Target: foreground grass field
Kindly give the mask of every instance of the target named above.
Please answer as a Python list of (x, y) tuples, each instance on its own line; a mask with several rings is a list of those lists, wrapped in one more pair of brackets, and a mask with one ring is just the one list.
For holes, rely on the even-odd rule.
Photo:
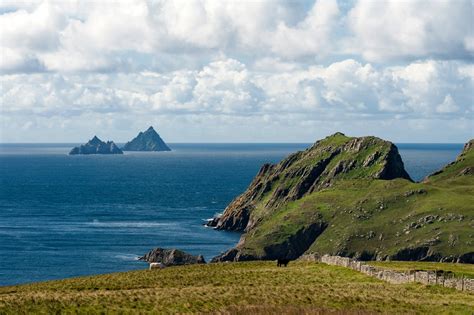
[(474, 309), (474, 295), (438, 286), (426, 286), (419, 284), (392, 285), (346, 268), (314, 263), (293, 262), (286, 268), (277, 268), (274, 262), (246, 262), (240, 263), (197, 265), (150, 271), (146, 270), (71, 279), (8, 287), (0, 287), (0, 314), (42, 313), (46, 314), (63, 313), (208, 313), (236, 314), (250, 313), (259, 314), (318, 314), (332, 312), (341, 314), (352, 313), (382, 313), (471, 314)]

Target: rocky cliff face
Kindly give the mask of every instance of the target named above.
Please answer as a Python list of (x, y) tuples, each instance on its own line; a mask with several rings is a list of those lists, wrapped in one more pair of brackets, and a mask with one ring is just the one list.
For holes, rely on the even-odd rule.
[(275, 165), (265, 164), (244, 193), (231, 202), (222, 215), (207, 224), (218, 229), (244, 232), (238, 246), (214, 258), (213, 262), (285, 258), (292, 259), (307, 253), (339, 255), (372, 260), (397, 259), (471, 262), (474, 258), (473, 250), (474, 236), (471, 232), (474, 226), (474, 177), (470, 175), (474, 165), (473, 141), (469, 141), (460, 157), (436, 175), (430, 176), (427, 183), (413, 183), (406, 171), (395, 144), (373, 137), (352, 138), (338, 133), (317, 142), (307, 150), (295, 153)]
[(74, 147), (69, 153), (69, 155), (78, 155), (101, 154), (123, 154), (122, 149), (121, 151), (113, 141), (102, 142), (97, 136), (93, 136), (95, 137), (89, 141), (85, 144), (78, 147)]
[(129, 142), (127, 142), (123, 148), (124, 151), (171, 151), (171, 150), (154, 129), (153, 127), (149, 127), (145, 132), (140, 132), (134, 139)]
[(462, 151), (459, 155), (456, 160), (450, 163), (441, 169), (435, 172), (424, 179), (425, 183), (435, 182), (441, 180), (446, 180), (454, 177), (468, 175), (474, 175), (474, 165), (472, 165), (471, 161), (474, 157), (474, 139), (472, 139), (465, 144)]
[(225, 210), (222, 216), (211, 223), (216, 229), (240, 231), (250, 230), (255, 223), (251, 215), (257, 205), (267, 210), (278, 207), (288, 202), (300, 199), (306, 195), (330, 187), (337, 180), (347, 178), (361, 178), (384, 179), (404, 178), (411, 180), (405, 169), (401, 158), (395, 145), (389, 142), (373, 137), (350, 138), (339, 132), (316, 143), (308, 149), (291, 155), (276, 165), (264, 164), (259, 172), (245, 192), (234, 200)]

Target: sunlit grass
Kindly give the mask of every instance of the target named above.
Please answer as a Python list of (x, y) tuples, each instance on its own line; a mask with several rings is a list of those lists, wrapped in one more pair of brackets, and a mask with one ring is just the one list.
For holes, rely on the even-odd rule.
[(346, 312), (425, 313), (462, 313), (469, 314), (474, 308), (474, 300), (472, 294), (447, 288), (414, 284), (394, 285), (372, 278), (350, 269), (314, 263), (293, 262), (286, 268), (277, 268), (274, 262), (248, 262), (244, 263), (213, 264), (176, 267), (151, 271), (146, 270), (79, 278), (0, 288), (0, 314), (41, 313), (49, 314), (61, 312), (82, 313), (119, 312), (134, 313), (181, 313), (214, 312), (233, 314), (243, 313), (268, 314), (276, 313), (297, 314), (305, 313), (312, 314), (325, 313), (329, 311)]

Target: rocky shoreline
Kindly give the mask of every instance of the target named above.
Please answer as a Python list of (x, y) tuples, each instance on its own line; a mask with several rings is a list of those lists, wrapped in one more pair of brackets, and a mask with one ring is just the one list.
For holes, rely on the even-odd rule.
[(164, 267), (181, 265), (198, 264), (205, 264), (206, 262), (202, 255), (195, 256), (187, 253), (183, 251), (176, 249), (155, 248), (141, 257), (138, 257), (138, 260), (143, 261), (150, 263), (161, 263)]

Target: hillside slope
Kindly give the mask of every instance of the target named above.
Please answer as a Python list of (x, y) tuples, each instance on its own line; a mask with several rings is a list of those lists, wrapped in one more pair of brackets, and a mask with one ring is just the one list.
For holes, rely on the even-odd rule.
[(217, 256), (213, 261), (234, 261), (285, 258), (294, 259), (303, 254), (327, 254), (347, 256), (365, 260), (417, 260), (474, 262), (474, 178), (471, 173), (474, 162), (474, 146), (471, 140), (456, 161), (419, 183), (412, 182), (404, 167), (396, 146), (389, 142), (373, 137), (352, 138), (337, 133), (315, 143), (307, 150), (293, 154), (276, 165), (264, 165), (247, 190), (227, 207), (221, 217), (210, 223), (218, 229), (245, 231), (237, 247)]

